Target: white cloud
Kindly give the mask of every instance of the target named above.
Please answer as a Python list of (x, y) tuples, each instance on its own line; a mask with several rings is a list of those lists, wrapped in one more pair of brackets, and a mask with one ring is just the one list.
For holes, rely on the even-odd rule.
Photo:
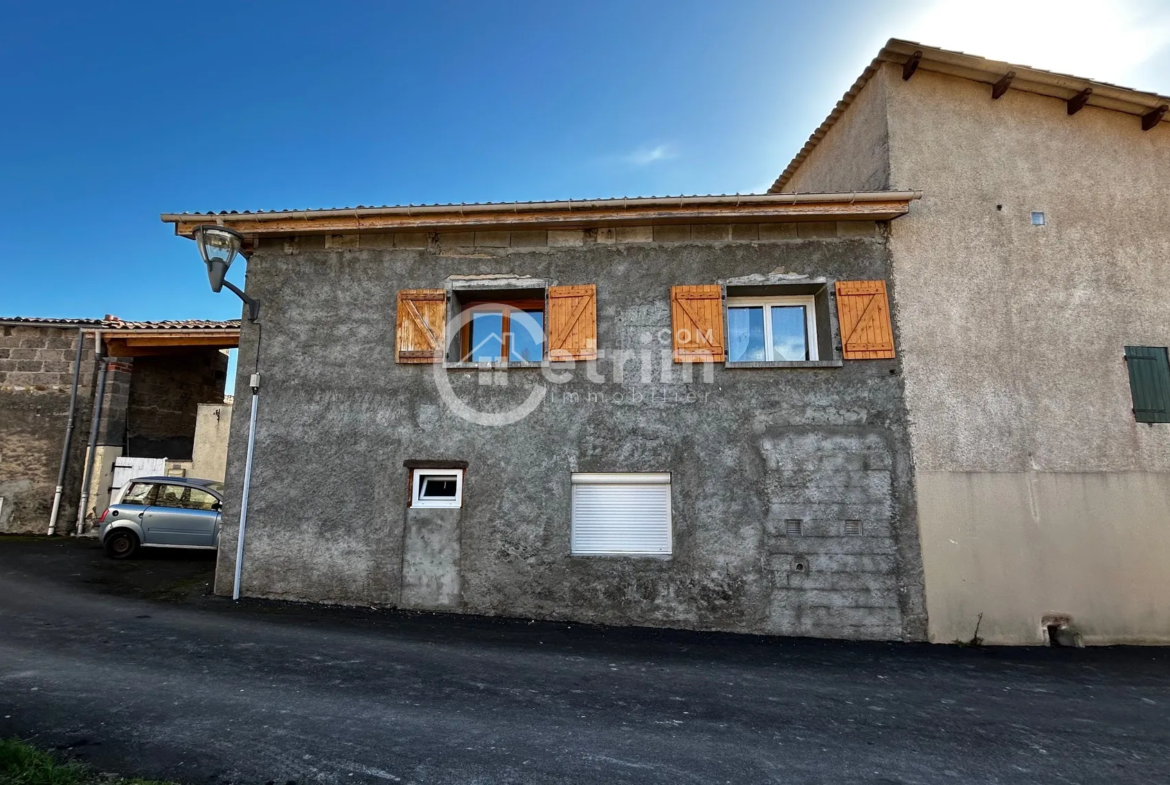
[(653, 146), (643, 146), (621, 157), (624, 163), (635, 166), (645, 166), (660, 161), (676, 158), (677, 154), (670, 144), (660, 144)]
[(1170, 88), (1165, 74), (1153, 74), (1142, 66), (1170, 46), (1170, 2), (1147, 0), (1112, 0), (1109, 4), (1087, 0), (984, 0), (978, 4), (962, 0), (939, 0), (898, 30), (898, 37), (999, 60), (1125, 85), (1163, 92)]

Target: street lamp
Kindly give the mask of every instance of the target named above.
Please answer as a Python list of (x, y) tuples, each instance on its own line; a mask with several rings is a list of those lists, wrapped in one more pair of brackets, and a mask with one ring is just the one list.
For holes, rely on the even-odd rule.
[(252, 323), (257, 321), (261, 304), (246, 294), (230, 282), (225, 280), (225, 276), (235, 257), (240, 251), (244, 237), (236, 231), (223, 227), (211, 225), (197, 226), (194, 232), (194, 238), (201, 256), (206, 265), (210, 284), (213, 291), (217, 293), (225, 286), (249, 306), (249, 319)]
[[(225, 275), (242, 246), (243, 236), (236, 231), (215, 225), (200, 225), (194, 231), (194, 237), (201, 256), (207, 268), (208, 276), (212, 291), (218, 293), (225, 286), (249, 306), (249, 322), (256, 323), (259, 315), (260, 303), (226, 280)], [(251, 375), (249, 384), (252, 394), (250, 410), (250, 418), (237, 544), (233, 591), (233, 600), (239, 600), (244, 550), (244, 542), (254, 450), (260, 383), (259, 365), (260, 335), (258, 331), (256, 354), (256, 372)]]

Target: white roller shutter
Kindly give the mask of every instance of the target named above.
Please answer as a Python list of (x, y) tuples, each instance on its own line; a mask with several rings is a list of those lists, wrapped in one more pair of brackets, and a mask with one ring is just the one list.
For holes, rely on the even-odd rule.
[(671, 520), (671, 490), (669, 473), (635, 473), (613, 474), (573, 473), (572, 478), (571, 552), (575, 555), (670, 555), (672, 551)]

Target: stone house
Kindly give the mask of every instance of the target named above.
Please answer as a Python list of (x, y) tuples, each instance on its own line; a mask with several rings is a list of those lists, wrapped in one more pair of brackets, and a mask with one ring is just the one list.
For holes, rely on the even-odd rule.
[[(75, 368), (78, 384), (57, 527), (58, 532), (74, 531), (82, 496), (89, 437), (94, 435), (93, 465), (82, 521), (91, 520), (105, 508), (119, 458), (167, 459), (170, 471), (182, 473), (193, 458), (198, 404), (222, 402), (228, 364), (224, 349), (237, 345), (239, 330), (237, 322), (186, 321), (130, 322), (108, 316), (104, 319), (0, 318), (0, 533), (44, 533), (49, 525), (70, 417), (71, 394)], [(97, 412), (97, 430), (91, 430)]]
[[(901, 361), (888, 303), (890, 224), (908, 211), (917, 193), (885, 192), (806, 196), (772, 195), (349, 209), (163, 216), (184, 237), (202, 223), (219, 223), (244, 235), (248, 294), (264, 302), (259, 324), (242, 323), (239, 385), (258, 371), (261, 381), (242, 582), (243, 595), (588, 622), (874, 639), (922, 639), (926, 623)], [(216, 592), (231, 593), (250, 400), (244, 395), (234, 407)]]
[(980, 636), (992, 643), (1042, 644), (1051, 625), (1070, 619), (1088, 643), (1168, 643), (1170, 635), (1170, 378), (1165, 349), (1170, 343), (1170, 195), (1170, 98), (892, 39), (773, 185), (771, 193), (916, 188), (924, 194), (909, 216), (891, 224), (888, 243), (923, 555), (930, 640), (970, 639), (981, 616)]

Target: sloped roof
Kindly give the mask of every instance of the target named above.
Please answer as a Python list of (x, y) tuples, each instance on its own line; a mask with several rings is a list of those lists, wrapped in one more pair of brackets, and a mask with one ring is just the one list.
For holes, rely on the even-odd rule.
[[(1090, 91), (1085, 105), (1121, 112), (1141, 117), (1170, 103), (1170, 98), (1157, 94), (1084, 78), (1006, 62), (989, 60), (975, 55), (928, 46), (900, 39), (890, 39), (811, 136), (770, 188), (768, 193), (780, 193), (799, 167), (844, 113), (872, 77), (885, 62), (903, 65), (917, 56), (917, 70), (936, 72), (993, 85), (1010, 72), (1014, 73), (1009, 89), (1035, 93), (1067, 101), (1086, 90)], [(1170, 122), (1170, 111), (1161, 118), (1161, 122)]]

